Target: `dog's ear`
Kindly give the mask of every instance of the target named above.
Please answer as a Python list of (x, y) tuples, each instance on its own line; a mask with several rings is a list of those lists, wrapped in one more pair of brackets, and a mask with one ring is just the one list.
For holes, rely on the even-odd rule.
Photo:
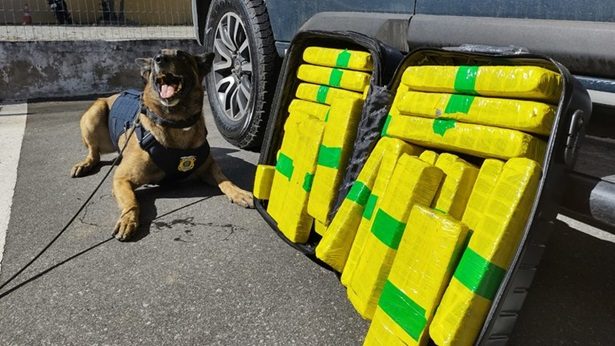
[(202, 54), (198, 55), (195, 56), (200, 76), (203, 77), (208, 73), (210, 72), (211, 68), (214, 58), (215, 54), (211, 52), (207, 52)]
[(150, 58), (137, 58), (136, 60), (135, 58), (135, 62), (140, 68), (140, 73), (144, 80), (147, 81), (150, 71), (151, 73), (152, 59)]

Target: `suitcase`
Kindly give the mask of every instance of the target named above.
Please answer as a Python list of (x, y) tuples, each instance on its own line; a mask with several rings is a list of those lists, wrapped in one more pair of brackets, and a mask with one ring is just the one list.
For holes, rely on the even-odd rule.
[[(563, 192), (561, 185), (566, 169), (572, 167), (580, 139), (591, 114), (591, 103), (587, 92), (563, 65), (547, 57), (520, 52), (510, 53), (494, 50), (485, 53), (460, 49), (420, 49), (410, 52), (400, 61), (400, 54), (370, 38), (355, 33), (310, 31), (298, 34), (290, 46), (281, 74), (259, 161), (259, 172), (266, 166), (270, 172), (279, 160), (279, 152), (284, 140), (284, 127), (288, 117), (287, 109), (301, 81), (296, 77), (305, 48), (314, 46), (368, 51), (374, 62), (368, 90), (365, 94), (354, 142), (342, 177), (336, 188), (328, 217), (331, 223), (345, 198), (353, 194), (352, 187), (381, 136), (399, 138), (425, 148), (424, 157), (447, 153), (458, 155), (460, 159), (479, 168), (488, 160), (494, 160), (493, 170), (501, 171), (504, 163), (512, 161), (511, 170), (521, 162), (539, 162), (533, 169), (535, 190), (527, 205), (527, 210), (518, 235), (517, 245), (509, 248), (508, 268), (499, 272), (498, 284), (490, 288), (486, 313), (470, 343), (496, 345), (505, 344), (510, 337), (550, 234)], [(266, 199), (256, 198), (257, 210), (276, 232), (290, 244), (324, 267), (339, 271), (316, 257), (316, 249), (321, 239), (318, 228), (327, 226), (315, 222), (307, 240), (299, 244), (288, 239), (268, 212)], [(542, 115), (544, 121), (512, 123), (515, 114), (490, 115), (517, 107), (529, 107)], [(451, 266), (474, 261), (475, 253), (449, 251)], [(513, 78), (534, 80), (534, 89), (507, 84)], [(468, 344), (470, 339), (453, 339), (446, 341), (442, 336), (438, 341), (442, 344)], [(451, 270), (447, 280), (454, 281), (453, 277), (464, 281), (463, 271)], [(430, 323), (439, 312), (434, 307), (423, 332), (429, 333)], [(481, 134), (486, 131), (495, 136), (482, 140)], [(463, 144), (469, 138), (478, 138), (477, 143)], [(263, 185), (271, 184), (271, 179), (262, 179)], [(549, 106), (544, 111), (535, 102)], [(426, 343), (424, 335), (417, 343)], [(556, 85), (545, 89), (545, 83)]]
[[(282, 144), (284, 125), (289, 115), (287, 110), (295, 96), (300, 84), (307, 84), (297, 77), (301, 65), (306, 63), (303, 58), (304, 51), (310, 47), (321, 47), (340, 50), (361, 51), (369, 54), (372, 64), (368, 88), (362, 93), (358, 130), (354, 137), (359, 138), (352, 146), (363, 146), (362, 150), (357, 151), (353, 149), (348, 155), (346, 171), (338, 185), (341, 193), (335, 193), (336, 200), (332, 204), (332, 210), (328, 215), (334, 215), (340, 196), (345, 196), (366, 158), (380, 135), (380, 131), (386, 117), (386, 110), (375, 116), (373, 109), (384, 108), (390, 101), (391, 96), (386, 87), (403, 55), (400, 51), (364, 35), (353, 32), (338, 32), (306, 31), (297, 34), (290, 45), (283, 63), (275, 94), (272, 108), (259, 157), (255, 187), (258, 191), (258, 181), (263, 181), (265, 185), (270, 184), (266, 179), (272, 179), (271, 173), (276, 162), (276, 156)], [(324, 267), (329, 266), (315, 258), (314, 249), (320, 238), (318, 232), (311, 232), (307, 240), (299, 243), (293, 242), (283, 235), (276, 222), (267, 210), (269, 201), (259, 198), (257, 192), (255, 204), (258, 211), (280, 237), (301, 252)], [(348, 93), (343, 89), (333, 88), (335, 92)]]

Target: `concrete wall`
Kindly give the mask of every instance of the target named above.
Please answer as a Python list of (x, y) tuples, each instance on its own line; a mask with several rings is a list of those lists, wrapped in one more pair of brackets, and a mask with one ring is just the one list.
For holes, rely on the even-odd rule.
[[(148, 0), (113, 0), (113, 10), (118, 16), (121, 10), (124, 15), (124, 22), (128, 24), (145, 25), (192, 25), (191, 0), (176, 0), (170, 1)], [(21, 24), (24, 11), (24, 5), (28, 5), (32, 18), (32, 24), (55, 24), (56, 20), (46, 0), (0, 0), (0, 24)], [(89, 25), (99, 22), (102, 17), (102, 11), (101, 0), (66, 0), (68, 9), (75, 24)]]
[(162, 41), (156, 40), (141, 40), (137, 41), (71, 41), (49, 42), (0, 42), (0, 102), (40, 99), (65, 99), (82, 98), (87, 96), (107, 94), (120, 91), (130, 87), (142, 87), (142, 81), (137, 66), (133, 61), (139, 57), (151, 57), (162, 48), (178, 48), (193, 53), (200, 53), (204, 50), (193, 40)]

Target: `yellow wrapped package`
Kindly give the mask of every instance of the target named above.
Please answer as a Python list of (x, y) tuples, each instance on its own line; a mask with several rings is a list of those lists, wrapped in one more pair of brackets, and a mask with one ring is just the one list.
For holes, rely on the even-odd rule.
[(358, 176), (327, 229), (323, 237), (316, 248), (316, 256), (339, 272), (345, 268), (350, 249), (357, 240), (355, 236), (362, 221), (369, 221), (378, 196), (384, 192), (399, 157), (403, 154), (416, 155), (421, 152), (419, 148), (397, 139), (389, 138), (381, 138), (372, 151)]
[(299, 99), (293, 99), (290, 104), (288, 110), (289, 114), (297, 113), (299, 112), (313, 116), (322, 121), (327, 121), (330, 110), (330, 107), (327, 105), (314, 102), (307, 101)]
[(560, 74), (542, 67), (530, 66), (409, 66), (402, 75), (402, 83), (417, 91), (455, 93), (510, 98), (532, 99), (555, 103), (559, 100), (562, 90), (562, 82)]
[(442, 153), (434, 164), (444, 172), (445, 177), (434, 199), (433, 207), (442, 212), (446, 213), (459, 220), (461, 219), (478, 174), (478, 169), (472, 165), (459, 158), (455, 155), (447, 153)]
[(482, 97), (471, 95), (435, 93), (428, 93), (412, 91), (403, 93), (397, 107), (401, 115), (407, 115), (434, 118), (444, 117), (457, 120), (461, 122), (508, 128), (544, 135), (550, 134), (557, 109), (556, 106), (534, 101)]
[(429, 330), (431, 338), (439, 345), (469, 345), (473, 344), (483, 324), (492, 302), (507, 271), (518, 246), (534, 201), (541, 173), (540, 165), (531, 160), (518, 158), (509, 160), (504, 166), (485, 206), (483, 217), (478, 224), (446, 290)]
[(358, 261), (347, 287), (347, 294), (350, 301), (362, 317), (371, 319), (375, 311), (379, 297), (389, 272), (406, 225), (407, 218), (414, 204), (430, 205), (444, 174), (439, 168), (427, 164), (415, 156), (402, 155), (399, 160), (379, 206), (374, 213), (372, 226), (365, 239), (362, 253), (358, 257)]
[(325, 224), (329, 224), (328, 215), (335, 200), (339, 185), (344, 175), (348, 159), (352, 151), (354, 142), (356, 137), (357, 125), (360, 119), (363, 102), (355, 99), (338, 99), (331, 105), (331, 109), (318, 155), (316, 170), (308, 204), (308, 213), (317, 220)]
[(299, 140), (300, 123), (310, 117), (304, 113), (297, 112), (289, 115), (284, 124), (284, 130), (285, 134), (282, 140), (280, 148), (277, 154), (274, 176), (272, 180), (267, 211), (270, 216), (276, 221), (281, 219), (285, 205), (286, 196), (290, 185), (290, 181), (293, 174), (295, 165), (293, 159), (296, 157), (301, 144)]
[(473, 188), (464, 213), (461, 220), (472, 230), (476, 229), (479, 222), (482, 218), (485, 206), (498, 179), (505, 163), (496, 159), (486, 159), (483, 162), (479, 171)]
[(296, 97), (304, 100), (317, 102), (321, 104), (326, 104), (330, 105), (334, 99), (346, 98), (363, 99), (363, 94), (352, 91), (320, 85), (305, 83), (300, 83), (296, 91)]
[(389, 112), (389, 116), (396, 116), (401, 115), (401, 112), (399, 108), (399, 103), (403, 102), (402, 101), (403, 95), (411, 90), (409, 87), (402, 83), (403, 84), (399, 84)]
[(290, 183), (286, 198), (283, 214), (278, 223), (278, 227), (283, 234), (291, 241), (297, 243), (305, 243), (309, 236), (312, 227), (313, 219), (307, 214), (307, 204), (316, 166), (316, 160), (324, 129), (324, 123), (316, 118), (310, 117), (300, 124), (299, 138), (300, 148), (297, 155), (294, 160), (295, 164), (293, 175), (291, 176)]
[[(361, 218), (359, 226), (355, 234), (354, 240), (351, 245), (341, 277), (341, 283), (347, 287), (351, 280), (364, 249), (367, 240), (372, 228), (374, 211), (378, 209), (382, 200), (380, 197), (383, 196), (389, 185), (401, 154), (394, 159), (386, 157), (381, 164), (380, 168)], [(421, 154), (422, 148), (417, 147), (406, 144), (407, 148), (402, 154), (414, 156)]]
[(314, 220), (314, 231), (318, 234), (322, 236), (326, 233), (328, 226), (325, 224), (317, 220)]
[(313, 220), (307, 213), (307, 202), (315, 169), (318, 150), (324, 129), (324, 123), (316, 118), (299, 113), (289, 115), (285, 127), (285, 133), (276, 166), (276, 171), (274, 175), (268, 208), (268, 212), (277, 223), (279, 229), (291, 242), (302, 243), (308, 240)]
[(409, 116), (388, 116), (383, 129), (384, 135), (402, 139), (421, 145), (470, 154), (476, 156), (488, 158), (498, 158), (506, 160), (515, 157), (525, 157), (542, 163), (546, 147), (546, 142), (522, 131), (480, 125), (460, 123), (452, 119), (432, 119)]
[(371, 54), (367, 52), (354, 50), (319, 47), (314, 46), (312, 47), (307, 47), (303, 53), (303, 60), (308, 63), (325, 66), (364, 71), (371, 71), (373, 68), (373, 62)]
[(254, 185), (253, 192), (255, 198), (265, 200), (269, 199), (272, 184), (275, 171), (275, 166), (265, 165), (259, 164), (256, 169)]
[(426, 345), (429, 339), (427, 329), (444, 291), (448, 284), (459, 256), (464, 247), (468, 231), (467, 226), (451, 217), (424, 206), (415, 205), (411, 212), (392, 267), (381, 294), (375, 314), (366, 337), (364, 345)]
[(326, 67), (304, 64), (299, 66), (297, 73), (297, 78), (303, 81), (316, 84), (323, 85), (361, 92), (368, 86), (371, 77), (368, 73), (343, 69)]
[(420, 155), (419, 158), (425, 162), (431, 165), (435, 165), (439, 155), (436, 152), (428, 150), (424, 150)]

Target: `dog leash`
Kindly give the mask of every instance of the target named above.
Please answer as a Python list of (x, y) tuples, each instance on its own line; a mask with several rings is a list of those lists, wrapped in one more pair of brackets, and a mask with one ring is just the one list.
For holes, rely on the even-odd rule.
[[(127, 146), (130, 139), (134, 133), (139, 117), (137, 116), (123, 146), (119, 152), (118, 156), (114, 159), (110, 167), (101, 180), (89, 196), (84, 202), (74, 215), (55, 237), (25, 265), (15, 273), (6, 281), (0, 285), (0, 291), (11, 282), (30, 266), (43, 254), (48, 250), (51, 246), (68, 228), (87, 205), (97, 192), (118, 162)], [(1, 298), (13, 290), (12, 289), (0, 294), (0, 298)]]

